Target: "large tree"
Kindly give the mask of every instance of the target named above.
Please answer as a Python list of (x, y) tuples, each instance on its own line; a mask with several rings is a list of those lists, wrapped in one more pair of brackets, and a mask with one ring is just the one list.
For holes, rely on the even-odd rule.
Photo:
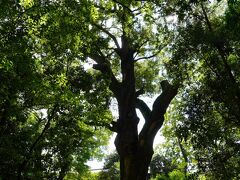
[[(161, 50), (168, 45), (171, 36), (166, 25), (168, 19), (162, 17), (161, 8), (150, 2), (142, 1), (127, 1), (123, 0), (119, 1), (54, 1), (47, 5), (43, 3), (39, 6), (48, 9), (43, 17), (46, 21), (39, 26), (47, 26), (47, 33), (43, 31), (44, 40), (52, 46), (50, 46), (57, 55), (62, 52), (69, 53), (75, 58), (89, 63), (93, 63), (93, 68), (101, 72), (108, 85), (107, 89), (111, 91), (118, 104), (118, 119), (109, 124), (101, 123), (117, 133), (115, 144), (120, 157), (120, 172), (121, 179), (129, 180), (136, 179), (146, 179), (149, 164), (152, 158), (154, 137), (163, 124), (164, 119), (164, 115), (171, 101), (177, 93), (177, 87), (169, 84), (167, 80), (160, 81), (163, 77), (159, 78), (159, 66)], [(143, 100), (139, 99), (139, 96), (145, 93), (153, 93), (161, 85), (162, 92), (156, 99), (151, 110)], [(138, 132), (138, 128), (139, 119), (136, 113), (137, 108), (141, 111), (145, 120), (143, 128)], [(79, 44), (75, 43), (73, 47), (68, 44), (70, 41), (82, 41)], [(65, 34), (67, 38), (65, 40), (61, 38), (61, 34)], [(97, 119), (90, 124), (98, 123), (101, 119)], [(37, 5), (33, 5), (30, 10)]]
[[(94, 129), (84, 125), (104, 126), (117, 133), (115, 143), (117, 151), (120, 157), (120, 179), (146, 179), (148, 166), (152, 157), (154, 137), (164, 122), (164, 115), (171, 101), (177, 93), (178, 85), (182, 83), (184, 88), (182, 99), (187, 101), (176, 108), (184, 113), (177, 116), (184, 123), (176, 123), (176, 127), (180, 126), (177, 136), (180, 140), (190, 138), (198, 151), (206, 155), (205, 148), (213, 149), (228, 144), (230, 148), (222, 151), (231, 162), (229, 168), (239, 159), (230, 159), (238, 152), (239, 102), (239, 62), (239, 35), (236, 33), (239, 27), (239, 3), (230, 0), (228, 5), (213, 1), (147, 1), (110, 0), (105, 1), (75, 0), (65, 0), (47, 1), (23, 0), (19, 3), (14, 0), (0, 4), (8, 13), (1, 13), (1, 40), (1, 91), (0, 118), (2, 124), (1, 145), (4, 167), (1, 172), (11, 169), (14, 176), (30, 178), (39, 173), (39, 177), (45, 177), (50, 178), (57, 175), (60, 180), (80, 159), (80, 168), (90, 154), (89, 150), (94, 149), (98, 143), (96, 136), (92, 137)], [(111, 118), (108, 110), (110, 97), (114, 97), (118, 105), (118, 117), (116, 121), (109, 122)], [(144, 101), (139, 98), (142, 94), (160, 93), (150, 109)], [(173, 86), (166, 80), (160, 64), (163, 60), (173, 78)], [(136, 113), (136, 109), (140, 109), (145, 121), (142, 129), (138, 132), (139, 119)], [(219, 5), (226, 10), (225, 14), (215, 10)], [(227, 168), (218, 161), (216, 161), (220, 170)], [(209, 136), (203, 141), (202, 133), (206, 131)], [(90, 70), (86, 64), (93, 64), (94, 70)], [(214, 124), (217, 133), (213, 133), (211, 128)], [(215, 142), (212, 147), (206, 146), (210, 142)], [(166, 49), (171, 49), (166, 54), (162, 51)], [(6, 148), (13, 150), (10, 154)], [(47, 113), (41, 116), (44, 109)], [(82, 157), (79, 152), (87, 155)], [(102, 131), (96, 131), (102, 135)], [(21, 148), (17, 148), (18, 143)], [(232, 177), (228, 175), (223, 177)]]
[[(120, 157), (120, 175), (121, 179), (146, 179), (149, 164), (153, 154), (153, 142), (156, 134), (163, 124), (165, 112), (171, 101), (177, 93), (177, 88), (171, 85), (166, 81), (161, 81), (162, 92), (155, 101), (151, 111), (143, 100), (139, 99), (139, 95), (143, 94), (144, 87), (137, 87), (136, 85), (141, 78), (141, 73), (137, 77), (135, 71), (141, 62), (145, 63), (144, 59), (150, 59), (157, 55), (166, 44), (166, 40), (163, 40), (160, 33), (163, 33), (163, 29), (161, 29), (161, 22), (156, 15), (154, 4), (146, 2), (110, 1), (91, 3), (92, 11), (96, 12), (95, 17), (91, 18), (89, 30), (98, 34), (97, 38), (93, 40), (93, 34), (91, 34), (93, 42), (86, 55), (96, 63), (93, 68), (100, 71), (109, 77), (109, 87), (117, 101), (118, 105), (118, 110), (119, 116), (116, 122), (111, 123), (111, 129), (117, 133), (115, 143), (117, 151)], [(145, 122), (141, 131), (139, 133), (137, 128), (139, 121), (136, 112), (136, 107), (140, 110), (144, 116)], [(118, 71), (114, 72), (115, 68)], [(159, 59), (153, 59), (156, 61)]]

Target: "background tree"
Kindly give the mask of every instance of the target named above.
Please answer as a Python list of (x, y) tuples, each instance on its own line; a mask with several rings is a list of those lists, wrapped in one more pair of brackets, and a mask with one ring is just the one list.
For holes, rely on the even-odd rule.
[(109, 155), (105, 158), (105, 162), (103, 168), (103, 169), (100, 173), (99, 171), (98, 178), (100, 180), (119, 180), (120, 176), (120, 171), (119, 154), (118, 156), (117, 152), (115, 152)]
[(240, 177), (237, 171), (239, 162), (239, 108), (239, 51), (239, 36), (236, 32), (236, 28), (239, 27), (239, 2), (231, 1), (227, 2), (223, 1), (192, 1), (189, 3), (176, 4), (174, 1), (168, 8), (172, 8), (170, 12), (176, 12), (177, 8), (178, 21), (175, 25), (177, 31), (176, 36), (176, 40), (171, 48), (172, 54), (170, 60), (166, 64), (170, 73), (175, 80), (182, 83), (184, 88), (181, 92), (180, 104), (176, 104), (177, 111), (174, 111), (177, 122), (177, 133), (182, 139), (191, 144), (194, 150), (193, 154), (197, 162), (199, 173), (202, 173), (213, 179), (228, 179)]
[[(30, 178), (41, 179), (45, 178), (50, 179), (62, 179), (70, 170), (82, 174), (87, 167), (84, 163), (92, 156), (99, 156), (100, 152), (99, 146), (105, 144), (110, 133), (97, 127), (85, 125), (92, 122), (97, 117), (102, 117), (106, 121), (110, 120), (111, 116), (108, 110), (106, 110), (106, 100), (103, 96), (109, 94), (104, 88), (104, 82), (96, 83), (94, 89), (90, 82), (100, 77), (99, 75), (93, 76), (86, 72), (79, 62), (69, 56), (63, 51), (56, 52), (51, 48), (51, 44), (47, 44), (42, 34), (43, 30), (47, 36), (51, 34), (44, 27), (47, 16), (45, 7), (50, 8), (47, 15), (51, 15), (50, 9), (54, 8), (53, 4), (46, 4), (46, 7), (35, 4), (33, 1), (6, 1), (1, 2), (0, 25), (0, 46), (1, 50), (0, 55), (1, 60), (0, 69), (1, 86), (0, 97), (0, 119), (1, 123), (0, 136), (0, 151), (1, 157), (0, 164), (0, 179), (23, 179)], [(66, 40), (67, 34), (62, 34), (62, 40)], [(100, 92), (102, 95), (100, 99), (98, 95)], [(40, 31), (40, 27), (44, 29)], [(101, 136), (101, 140), (97, 138)]]
[(169, 177), (169, 173), (173, 171), (173, 170), (177, 168), (177, 166), (172, 164), (172, 160), (167, 157), (163, 155), (157, 154), (158, 155), (154, 155), (152, 160), (150, 164), (150, 172), (152, 177), (155, 178), (157, 177), (155, 176), (161, 175), (161, 176), (166, 178)]

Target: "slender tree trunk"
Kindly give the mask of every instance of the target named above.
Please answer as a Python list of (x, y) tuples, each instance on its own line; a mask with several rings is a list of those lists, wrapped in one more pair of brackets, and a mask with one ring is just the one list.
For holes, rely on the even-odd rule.
[(31, 158), (34, 148), (36, 148), (37, 144), (39, 143), (50, 126), (50, 124), (52, 120), (54, 117), (56, 109), (58, 105), (56, 104), (51, 111), (49, 116), (48, 116), (46, 125), (44, 127), (41, 133), (33, 143), (29, 149), (28, 153), (27, 154), (24, 158), (23, 162), (19, 165), (17, 175), (17, 179), (19, 180), (24, 179), (23, 175), (28, 163)]
[(185, 163), (186, 163), (184, 168), (184, 172), (185, 176), (187, 176), (188, 164), (188, 159), (186, 151), (182, 144), (182, 143), (179, 137), (177, 137), (178, 143), (180, 149)]

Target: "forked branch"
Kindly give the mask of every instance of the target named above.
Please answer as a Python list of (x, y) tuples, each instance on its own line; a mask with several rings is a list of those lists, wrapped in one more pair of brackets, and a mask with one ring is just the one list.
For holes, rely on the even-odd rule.
[(160, 115), (164, 115), (172, 99), (176, 96), (177, 92), (177, 88), (170, 84), (169, 83), (167, 80), (165, 80), (161, 82), (162, 92), (156, 99), (153, 104), (151, 116), (152, 116), (152, 120), (154, 120)]
[(148, 121), (150, 117), (151, 111), (147, 105), (144, 101), (138, 98), (136, 100), (136, 108), (138, 108), (142, 114), (146, 122), (147, 121)]
[(148, 146), (148, 148), (152, 147), (155, 136), (158, 131), (161, 127), (164, 121), (164, 115), (172, 99), (176, 96), (177, 92), (177, 87), (173, 87), (175, 86), (169, 84), (167, 80), (161, 82), (162, 92), (156, 99), (154, 102), (152, 110), (150, 114), (149, 120), (145, 122), (145, 123), (139, 135), (139, 138), (142, 146)]
[(120, 46), (118, 42), (116, 37), (106, 29), (99, 25), (95, 23), (91, 23), (100, 30), (108, 35), (114, 42), (118, 50), (119, 48), (120, 50)]

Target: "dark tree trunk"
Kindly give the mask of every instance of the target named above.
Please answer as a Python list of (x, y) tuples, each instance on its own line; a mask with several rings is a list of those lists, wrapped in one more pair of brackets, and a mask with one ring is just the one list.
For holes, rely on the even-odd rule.
[(32, 157), (31, 157), (33, 152), (37, 145), (42, 139), (44, 136), (45, 132), (49, 129), (50, 125), (51, 122), (55, 115), (57, 107), (59, 106), (56, 104), (51, 111), (47, 119), (47, 122), (45, 126), (44, 127), (44, 128), (41, 133), (33, 143), (29, 149), (28, 153), (27, 154), (24, 158), (23, 162), (19, 165), (17, 173), (17, 179), (19, 180), (24, 179), (24, 172), (27, 167), (28, 163)]
[[(148, 114), (145, 118), (145, 124), (141, 132), (139, 134), (137, 127), (139, 120), (136, 113), (137, 95), (135, 87), (134, 61), (133, 56), (134, 51), (130, 47), (130, 46), (124, 36), (122, 40), (123, 48), (118, 52), (121, 59), (121, 63), (122, 81), (120, 91), (120, 95), (121, 96), (117, 97), (119, 108), (119, 113), (117, 137), (116, 136), (115, 144), (118, 152), (120, 156), (120, 164), (121, 180), (146, 180), (148, 171), (148, 167), (150, 163), (153, 153), (153, 141), (156, 134), (162, 125), (164, 120), (164, 114), (169, 104), (172, 99), (176, 94), (176, 89), (175, 89), (165, 81), (162, 85), (163, 89), (163, 93), (157, 98), (153, 106), (152, 112), (142, 100), (142, 104), (138, 105), (143, 105), (148, 110)], [(138, 108), (141, 110), (141, 107)], [(144, 112), (142, 107), (143, 114)]]
[[(153, 153), (153, 142), (156, 134), (163, 124), (165, 112), (171, 101), (177, 93), (177, 88), (175, 88), (166, 81), (161, 81), (162, 93), (158, 96), (153, 105), (152, 110), (145, 104), (147, 103), (137, 98), (141, 94), (140, 90), (136, 92), (135, 84), (134, 61), (134, 56), (135, 51), (133, 46), (123, 34), (122, 39), (122, 47), (120, 48), (118, 44), (116, 51), (120, 58), (121, 62), (122, 83), (118, 81), (113, 74), (108, 60), (100, 53), (102, 52), (91, 54), (91, 57), (98, 63), (94, 65), (94, 68), (110, 76), (111, 82), (109, 88), (112, 91), (118, 102), (119, 117), (117, 123), (112, 124), (111, 129), (118, 133), (115, 140), (115, 145), (120, 158), (120, 180), (147, 180), (148, 169)], [(140, 110), (144, 117), (145, 123), (140, 133), (138, 132), (137, 126), (139, 122), (136, 112), (136, 107)]]
[[(120, 156), (120, 164), (121, 180), (145, 180), (147, 177), (148, 169), (153, 153), (153, 144), (154, 138), (156, 134), (161, 127), (163, 123), (164, 119), (164, 115), (168, 106), (170, 102), (177, 92), (175, 88), (174, 88), (165, 81), (163, 84), (167, 85), (166, 89), (164, 89), (164, 85), (162, 85), (163, 89), (162, 93), (155, 101), (152, 112), (145, 103), (143, 106), (138, 105), (145, 102), (138, 100), (142, 103), (136, 103), (137, 100), (135, 98), (135, 104), (134, 108), (126, 106), (126, 103), (122, 108), (120, 103), (118, 108), (125, 111), (120, 113), (118, 124), (119, 128), (117, 134), (118, 132), (115, 142), (116, 147), (118, 152)], [(136, 116), (136, 112), (135, 107), (138, 107), (142, 113), (146, 115), (145, 118), (145, 123), (143, 128), (138, 135), (137, 129), (138, 117)]]

